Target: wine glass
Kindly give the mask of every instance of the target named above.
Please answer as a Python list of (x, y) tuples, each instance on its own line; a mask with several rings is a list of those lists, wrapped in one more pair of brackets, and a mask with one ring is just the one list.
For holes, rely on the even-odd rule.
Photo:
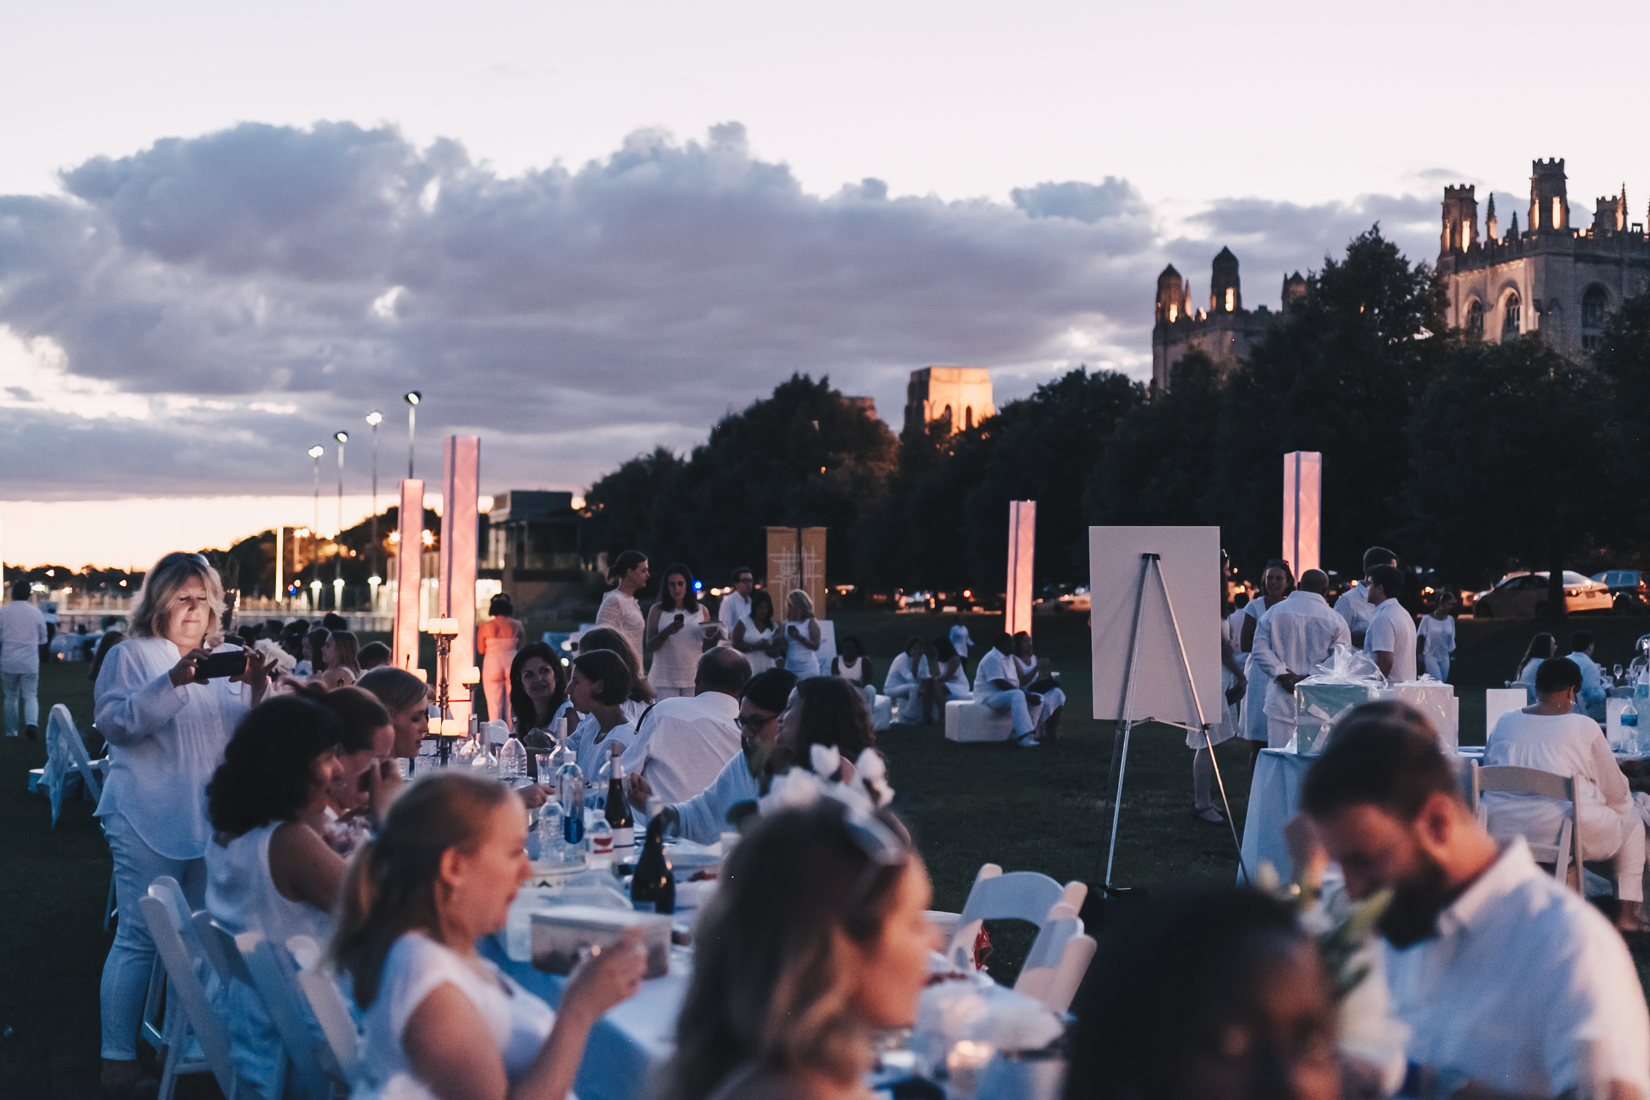
[(1615, 684), (1618, 686), (1622, 683), (1624, 669), (1620, 663), (1616, 663), (1613, 667), (1613, 676)]

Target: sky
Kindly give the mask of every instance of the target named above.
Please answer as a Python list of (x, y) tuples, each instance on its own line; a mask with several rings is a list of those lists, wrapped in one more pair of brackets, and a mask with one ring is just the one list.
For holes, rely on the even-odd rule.
[[(1626, 188), (1634, 212), (1650, 201), (1650, 148), (1621, 138), (1623, 111), (1639, 97), (1630, 66), (1599, 65), (1591, 49), (1520, 52), (1529, 39), (1637, 27), (1642, 12), (1621, 3), (1589, 7), (1587, 26), (1555, 25), (1552, 6), (1393, 3), (1379, 9), (1303, 4), (856, 3), (825, 5), (513, 2), (240, 5), (67, 3), (8, 9), (0, 100), (0, 551), (7, 562), (123, 565), (312, 518), (312, 444), (327, 442), (322, 488), (337, 496), (332, 432), (346, 430), (346, 524), (366, 513), (372, 459), (367, 412), (380, 409), (380, 493), (405, 469), (405, 390), (420, 389), (417, 472), (434, 482), (442, 436), (482, 436), (482, 490), (585, 487), (628, 457), (660, 445), (682, 451), (796, 370), (870, 397), (897, 426), (908, 372), (933, 363), (991, 367), (999, 405), (1080, 364), (1147, 377), (1154, 277), (1170, 261), (1206, 295), (1210, 258), (1225, 244), (1241, 259), (1246, 305), (1276, 304), (1283, 274), (1314, 269), (1375, 221), (1417, 261), (1435, 257), (1442, 185), (1466, 182), (1496, 196), (1502, 226), (1526, 206), (1530, 159), (1567, 157), (1573, 222), (1590, 222), (1593, 197)], [(1551, 96), (1517, 92), (1533, 65)]]

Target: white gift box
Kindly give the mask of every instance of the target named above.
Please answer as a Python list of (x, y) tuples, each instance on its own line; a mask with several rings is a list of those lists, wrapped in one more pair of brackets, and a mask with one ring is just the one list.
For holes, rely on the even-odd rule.
[(1452, 685), (1428, 678), (1390, 685), (1375, 692), (1375, 698), (1401, 701), (1419, 710), (1427, 716), (1438, 733), (1440, 746), (1445, 755), (1454, 755), (1459, 749), (1459, 703)]

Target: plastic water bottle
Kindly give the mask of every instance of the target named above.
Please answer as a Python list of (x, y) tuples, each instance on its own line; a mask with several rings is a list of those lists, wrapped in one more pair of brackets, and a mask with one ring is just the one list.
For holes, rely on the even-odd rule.
[(499, 777), (498, 759), (493, 753), (485, 737), (479, 737), (473, 742), (476, 746), (476, 751), (469, 761), (474, 775), (495, 779)]
[(563, 818), (562, 823), (563, 837), (570, 851), (582, 851), (585, 832), (585, 784), (582, 771), (576, 763), (570, 762), (561, 766), (557, 775), (556, 795)]
[(498, 768), (500, 780), (508, 784), (516, 784), (527, 778), (527, 754), (525, 746), (518, 738), (511, 736), (501, 747), (498, 756)]
[(560, 863), (565, 861), (565, 843), (562, 811), (558, 801), (552, 798), (541, 808), (537, 829), (539, 836), (540, 860), (552, 863)]
[(1621, 730), (1619, 743), (1622, 750), (1634, 752), (1640, 751), (1639, 734), (1639, 714), (1633, 700), (1628, 699), (1618, 716)]
[(1635, 679), (1635, 683), (1633, 699), (1637, 702), (1650, 703), (1650, 667), (1639, 669)]

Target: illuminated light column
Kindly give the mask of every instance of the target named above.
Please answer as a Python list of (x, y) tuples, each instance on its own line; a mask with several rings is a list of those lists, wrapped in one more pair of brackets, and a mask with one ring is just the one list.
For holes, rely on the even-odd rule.
[(1030, 632), (1032, 627), (1033, 578), (1036, 501), (1009, 501), (1009, 532), (1006, 599), (1004, 629), (1007, 633)]
[[(475, 667), (476, 578), (478, 559), (478, 533), (479, 437), (453, 436), (444, 440), (442, 484), (443, 510), (439, 566), (438, 615), (458, 623), (451, 651), (452, 681), (467, 684), (469, 671)], [(467, 723), (472, 708), (469, 692), (455, 692), (452, 708), (453, 718)]]
[(421, 569), (423, 548), (422, 533), (424, 486), (422, 480), (408, 479), (401, 482), (398, 520), (397, 569), (397, 592), (392, 635), (392, 651), (395, 667), (419, 673), (418, 652), (420, 626)]
[(1284, 456), (1282, 557), (1291, 563), (1296, 578), (1305, 570), (1320, 568), (1321, 482), (1322, 457), (1320, 452), (1290, 452)]

